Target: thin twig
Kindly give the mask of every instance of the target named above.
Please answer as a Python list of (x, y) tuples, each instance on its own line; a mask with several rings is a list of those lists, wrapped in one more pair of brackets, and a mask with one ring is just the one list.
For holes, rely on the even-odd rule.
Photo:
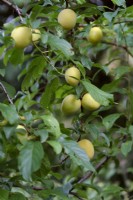
[(7, 0), (1, 0), (2, 2), (6, 4), (12, 8), (13, 8), (13, 10), (17, 13), (20, 18), (21, 22), (23, 22), (23, 20), (21, 11), (18, 7), (18, 6), (13, 4)]
[[(108, 158), (107, 156), (103, 158), (95, 167), (95, 169), (96, 171), (101, 169), (105, 163), (109, 160), (109, 156)], [(91, 171), (92, 172), (88, 171), (84, 176), (80, 178), (77, 182), (79, 184), (83, 182), (89, 178), (95, 173)]]
[(66, 2), (66, 8), (68, 8), (69, 2), (69, 0), (65, 0)]
[[(75, 182), (73, 186), (69, 192), (69, 193), (73, 192), (71, 191), (74, 190), (75, 186), (78, 184), (82, 183), (92, 176), (94, 173), (95, 172), (90, 171), (89, 170), (86, 174), (77, 180)], [(101, 169), (106, 162), (108, 161), (110, 157), (106, 156), (104, 157), (103, 158), (95, 167), (96, 172), (97, 171)]]
[(0, 85), (6, 96), (10, 104), (13, 104), (13, 102), (8, 94), (8, 92), (7, 92), (5, 87), (2, 83), (1, 81), (0, 84)]
[(103, 43), (114, 46), (124, 49), (127, 53), (133, 57), (133, 55), (129, 50), (127, 47), (128, 46), (119, 45), (113, 42), (102, 41), (102, 43)]

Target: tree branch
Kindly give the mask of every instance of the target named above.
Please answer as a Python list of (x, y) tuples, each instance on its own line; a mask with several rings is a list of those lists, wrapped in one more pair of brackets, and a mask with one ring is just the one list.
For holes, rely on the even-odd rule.
[(68, 8), (69, 2), (69, 0), (65, 0), (66, 4), (66, 8)]
[(0, 84), (0, 85), (6, 96), (10, 104), (13, 104), (13, 102), (7, 92), (5, 87), (2, 83), (1, 81)]
[(111, 42), (103, 41), (101, 42), (103, 43), (114, 46), (124, 49), (127, 53), (133, 57), (133, 55), (129, 50), (127, 47), (128, 46), (119, 45), (115, 43)]
[(21, 22), (23, 22), (22, 14), (20, 8), (19, 10), (18, 6), (13, 4), (7, 0), (1, 0), (2, 2), (6, 4), (10, 7), (14, 9), (13, 10), (17, 13), (20, 18)]
[[(95, 170), (100, 170), (103, 166), (109, 159), (111, 157), (106, 157), (108, 156), (105, 157), (96, 165)], [(88, 171), (84, 176), (80, 178), (77, 182), (79, 184), (83, 182), (92, 176), (94, 172), (92, 172)]]
[[(87, 173), (76, 181), (73, 186), (69, 192), (71, 194), (72, 194), (72, 190), (74, 190), (74, 189), (77, 183), (78, 184), (83, 183), (85, 181), (89, 178), (95, 173), (91, 171), (88, 171)], [(106, 156), (104, 157), (103, 157), (101, 161), (95, 166), (95, 170), (97, 170), (97, 171), (101, 169), (106, 162), (111, 158), (107, 156)]]

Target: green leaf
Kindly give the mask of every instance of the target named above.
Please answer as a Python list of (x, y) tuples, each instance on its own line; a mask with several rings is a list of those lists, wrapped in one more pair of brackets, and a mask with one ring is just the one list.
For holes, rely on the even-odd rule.
[(83, 85), (86, 89), (96, 101), (97, 101), (102, 105), (106, 106), (111, 102), (109, 101), (113, 101), (113, 95), (103, 91), (96, 87), (96, 86), (92, 84), (88, 81), (83, 80), (81, 81)]
[(45, 91), (42, 95), (40, 102), (41, 104), (44, 108), (48, 108), (52, 100), (52, 103), (55, 95), (55, 93), (58, 87), (59, 83), (59, 80), (60, 79), (56, 78), (54, 79), (48, 84), (47, 85)]
[[(18, 193), (23, 195), (24, 197), (29, 198), (30, 198), (31, 195), (24, 189), (26, 188), (22, 188), (15, 186), (17, 187), (12, 187), (11, 189), (11, 193), (15, 194), (19, 194)], [(26, 200), (27, 200), (27, 199), (26, 198)]]
[(0, 69), (0, 74), (3, 78), (5, 75), (5, 69)]
[(9, 61), (14, 65), (19, 65), (17, 64), (23, 63), (24, 59), (24, 53), (23, 49), (18, 48), (14, 48), (10, 57)]
[(116, 67), (118, 68), (114, 69), (115, 79), (116, 80), (123, 76), (124, 75), (128, 73), (132, 70), (131, 67), (127, 66), (119, 66), (121, 67)]
[(7, 83), (8, 82), (2, 81), (1, 82), (4, 86), (7, 92), (11, 99), (12, 98), (15, 96), (16, 92), (15, 88)]
[(44, 153), (43, 148), (41, 143), (37, 141), (37, 142), (30, 141), (25, 144), (25, 145), (21, 150), (19, 154), (19, 159), (18, 157), (19, 165), (19, 169), (24, 179), (29, 181), (33, 180), (31, 178), (32, 171), (33, 172), (37, 171), (40, 167), (41, 166), (41, 162), (44, 156)]
[(51, 189), (44, 190), (40, 192), (39, 191), (40, 196), (44, 198), (42, 199), (45, 199), (51, 196), (51, 195), (54, 196), (59, 200), (68, 200), (71, 198), (66, 196), (68, 195), (64, 193), (66, 192), (64, 192), (62, 187), (56, 187), (58, 188), (53, 189), (55, 188)]
[(119, 9), (118, 9), (114, 12), (104, 12), (103, 14), (106, 19), (110, 22), (111, 22), (113, 18), (115, 18), (119, 11)]
[(78, 4), (82, 4), (86, 2), (85, 0), (76, 0)]
[(13, 193), (9, 199), (10, 200), (26, 200), (26, 199), (22, 194), (18, 193), (14, 194)]
[(116, 185), (106, 185), (108, 186), (104, 187), (103, 194), (106, 195), (111, 195), (109, 194), (113, 195), (111, 194), (117, 194), (115, 195), (120, 194), (120, 192), (124, 189)]
[(36, 136), (40, 136), (41, 140), (42, 143), (46, 141), (48, 137), (48, 131), (44, 129), (38, 129), (40, 130), (35, 130), (34, 133)]
[[(121, 79), (118, 79), (111, 82), (112, 83), (105, 84), (103, 85), (102, 90), (104, 90), (106, 92), (107, 91), (111, 93), (116, 92), (117, 92), (120, 84), (121, 83)], [(119, 91), (120, 92), (120, 89)]]
[(50, 140), (51, 141), (47, 141), (48, 144), (53, 147), (54, 150), (56, 154), (60, 154), (62, 150), (62, 146), (58, 141), (54, 141)]
[(16, 127), (8, 126), (4, 126), (6, 127), (3, 127), (4, 132), (7, 139), (9, 139), (14, 133), (16, 129)]
[(103, 124), (107, 130), (111, 129), (115, 122), (121, 115), (122, 114), (116, 113), (114, 114), (109, 115), (103, 119)]
[(128, 92), (127, 106), (126, 104), (128, 114), (130, 118), (132, 118), (133, 121), (133, 92), (131, 88)]
[(18, 114), (16, 110), (16, 107), (13, 105), (8, 105), (0, 103), (0, 110), (4, 118), (8, 121), (9, 121), (10, 124), (14, 124), (16, 121), (17, 123), (17, 121), (19, 118)]
[(8, 64), (10, 58), (13, 51), (13, 47), (12, 49), (7, 50), (5, 55), (4, 56), (3, 62), (5, 66)]
[(5, 48), (5, 46), (4, 45), (0, 47), (0, 56), (2, 56), (4, 52)]
[(56, 137), (59, 137), (61, 134), (59, 123), (55, 117), (54, 117), (52, 113), (49, 112), (47, 113), (43, 116), (40, 118), (43, 120), (46, 127), (46, 130), (52, 134)]
[(9, 191), (1, 189), (0, 190), (0, 200), (8, 200), (9, 195)]
[(74, 55), (73, 49), (70, 43), (69, 43), (65, 40), (64, 39), (60, 39), (60, 38), (51, 34), (49, 34), (48, 37), (48, 43), (51, 47), (53, 50), (59, 50), (59, 52), (60, 52), (67, 58), (69, 58)]
[(30, 64), (28, 69), (27, 74), (24, 79), (22, 83), (22, 89), (24, 90), (29, 88), (34, 82), (35, 81), (42, 75), (43, 71), (46, 66), (46, 62), (43, 56), (39, 56), (39, 57), (34, 58)]
[(113, 3), (119, 6), (127, 7), (126, 6), (126, 1), (124, 0), (111, 0)]
[(63, 141), (62, 144), (63, 148), (64, 146), (65, 151), (70, 157), (74, 163), (78, 166), (80, 166), (82, 167), (86, 170), (95, 171), (95, 170), (91, 163), (90, 164), (90, 160), (88, 156), (85, 152), (85, 151), (80, 148), (77, 142), (73, 141)]
[(132, 149), (133, 142), (131, 141), (126, 141), (128, 142), (122, 143), (121, 147), (121, 151), (124, 156), (127, 156), (128, 154)]

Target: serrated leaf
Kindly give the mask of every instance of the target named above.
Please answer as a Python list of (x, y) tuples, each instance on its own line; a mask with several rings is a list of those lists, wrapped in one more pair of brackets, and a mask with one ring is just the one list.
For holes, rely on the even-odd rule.
[(40, 118), (43, 120), (46, 127), (46, 130), (52, 134), (56, 137), (59, 137), (61, 134), (59, 123), (55, 117), (54, 117), (52, 113), (49, 112)]
[(9, 191), (1, 189), (0, 190), (0, 200), (8, 200), (9, 195)]
[(22, 89), (24, 90), (29, 88), (34, 82), (36, 80), (42, 75), (43, 71), (46, 66), (46, 62), (44, 58), (45, 57), (40, 56), (35, 58), (34, 58), (30, 64), (28, 69), (27, 74), (24, 79), (22, 83)]
[(60, 154), (62, 150), (62, 146), (58, 141), (54, 141), (50, 140), (52, 141), (47, 141), (48, 144), (52, 147), (53, 147), (54, 150), (56, 154)]
[(106, 106), (111, 102), (109, 101), (113, 101), (113, 95), (103, 91), (100, 89), (96, 87), (96, 86), (85, 80), (82, 80), (81, 82), (86, 89), (96, 101), (97, 101), (102, 105)]
[(47, 84), (45, 91), (42, 95), (40, 102), (41, 104), (44, 108), (48, 108), (51, 102), (51, 99), (53, 101), (55, 93), (58, 87), (59, 83), (59, 79), (57, 78), (53, 79), (49, 84)]
[(73, 49), (70, 43), (63, 39), (61, 39), (58, 37), (51, 34), (49, 34), (48, 37), (48, 43), (51, 47), (53, 50), (57, 50), (63, 54), (66, 58), (69, 58), (74, 55)]
[(43, 148), (41, 143), (37, 141), (37, 142), (30, 141), (25, 144), (25, 145), (21, 150), (19, 154), (18, 161), (19, 165), (19, 169), (24, 179), (29, 181), (33, 180), (31, 178), (32, 173), (36, 171), (40, 168), (41, 162), (44, 156), (44, 153)]
[(16, 121), (17, 123), (17, 121), (19, 118), (18, 114), (16, 110), (16, 107), (13, 105), (8, 105), (0, 103), (0, 110), (4, 118), (8, 121), (9, 121), (10, 124), (14, 124)]
[(103, 124), (107, 130), (111, 129), (115, 122), (121, 115), (122, 114), (116, 113), (114, 114), (109, 115), (103, 119)]
[(121, 151), (124, 156), (127, 156), (128, 154), (132, 149), (133, 142), (131, 141), (126, 141), (128, 142), (122, 143), (121, 147)]
[(95, 171), (95, 170), (91, 163), (90, 164), (90, 160), (88, 156), (85, 152), (85, 151), (81, 149), (77, 143), (78, 142), (72, 141), (63, 141), (62, 144), (65, 150), (65, 151), (70, 157), (77, 166), (81, 166), (86, 170), (88, 170)]

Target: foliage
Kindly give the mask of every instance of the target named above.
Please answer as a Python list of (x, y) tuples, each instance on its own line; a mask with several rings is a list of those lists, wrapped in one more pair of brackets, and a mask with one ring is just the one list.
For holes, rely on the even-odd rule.
[[(37, 1), (31, 0), (25, 3), (14, 0), (6, 5), (15, 13), (14, 18), (4, 23), (0, 33), (0, 118), (0, 199), (19, 200), (34, 200), (51, 199), (58, 200), (79, 199), (100, 200), (124, 199), (131, 198), (132, 194), (132, 178), (133, 172), (132, 163), (133, 127), (133, 82), (132, 78), (133, 70), (133, 48), (132, 44), (133, 38), (133, 6), (127, 7), (125, 0), (112, 0), (114, 7), (110, 8), (89, 3), (89, 1), (81, 0), (74, 1), (56, 0), (43, 0)], [(95, 100), (101, 104), (100, 109), (93, 111), (86, 111), (83, 109), (78, 113), (70, 117), (63, 115), (60, 106), (65, 96), (73, 94), (80, 98), (88, 91)], [(34, 29), (39, 29), (41, 33), (41, 40), (37, 43), (33, 43), (24, 49), (15, 49), (13, 40), (10, 36), (11, 32), (18, 25), (24, 25)], [(71, 30), (64, 30), (60, 25), (57, 20), (58, 15), (61, 10), (67, 7), (73, 9), (77, 15), (77, 22), (75, 27)], [(73, 87), (67, 84), (65, 80), (65, 70), (74, 65), (80, 70), (82, 76), (79, 85)], [(92, 26), (99, 26), (102, 30), (104, 35), (102, 41), (94, 45), (87, 40), (88, 33)], [(84, 138), (89, 140), (93, 143), (95, 150), (95, 154), (94, 158), (90, 160), (87, 155), (79, 146), (77, 142)], [(26, 129), (18, 133), (17, 128), (18, 125), (22, 125)]]

